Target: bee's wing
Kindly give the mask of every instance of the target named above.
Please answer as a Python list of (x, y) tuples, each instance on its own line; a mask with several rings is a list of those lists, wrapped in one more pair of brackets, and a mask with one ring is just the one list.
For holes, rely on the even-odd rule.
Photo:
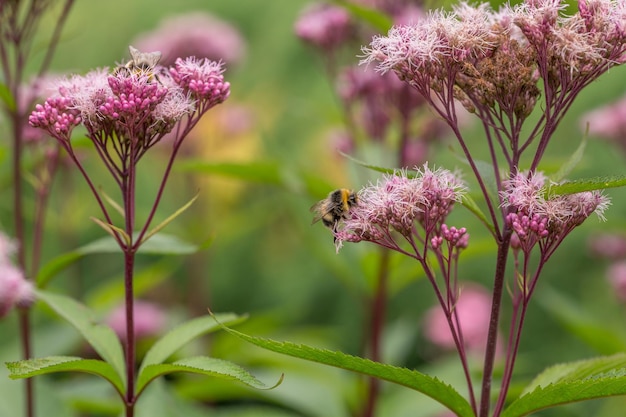
[(132, 46), (129, 46), (129, 52), (131, 56), (132, 61), (137, 65), (143, 64), (144, 63), (151, 67), (156, 66), (160, 60), (162, 56), (160, 51), (151, 52), (147, 53), (142, 52)]
[(316, 203), (312, 206), (310, 207), (310, 211), (316, 213), (315, 217), (313, 218), (312, 223), (313, 224), (319, 221), (325, 216), (331, 212), (332, 210), (327, 207), (326, 200), (321, 200)]

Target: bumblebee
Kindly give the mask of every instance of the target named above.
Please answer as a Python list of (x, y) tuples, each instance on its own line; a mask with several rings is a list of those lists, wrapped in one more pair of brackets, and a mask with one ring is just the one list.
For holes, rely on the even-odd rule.
[(350, 209), (354, 206), (358, 204), (358, 197), (356, 193), (351, 190), (345, 189), (338, 189), (330, 193), (327, 198), (318, 202), (312, 206), (310, 210), (316, 213), (312, 223), (316, 223), (321, 219), (323, 224), (334, 232), (335, 232), (338, 224), (341, 219), (345, 219)]
[(154, 70), (162, 56), (161, 52), (159, 51), (145, 53), (140, 51), (132, 46), (129, 46), (129, 51), (131, 58), (126, 64), (117, 67), (114, 71), (115, 75), (123, 74), (128, 75), (147, 75), (150, 80), (155, 79), (159, 82), (158, 77)]

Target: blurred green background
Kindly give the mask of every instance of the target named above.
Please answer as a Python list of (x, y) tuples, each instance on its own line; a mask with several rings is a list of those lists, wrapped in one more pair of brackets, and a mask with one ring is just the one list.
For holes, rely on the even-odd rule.
[[(248, 128), (229, 136), (211, 113), (187, 144), (170, 180), (156, 221), (162, 220), (200, 191), (200, 200), (165, 230), (197, 245), (210, 241), (207, 249), (185, 257), (140, 256), (137, 269), (139, 298), (156, 301), (167, 311), (169, 327), (207, 311), (247, 313), (251, 319), (237, 328), (245, 332), (363, 355), (362, 347), (368, 324), (367, 295), (371, 294), (379, 256), (378, 248), (364, 243), (346, 246), (336, 255), (331, 236), (320, 224), (311, 227), (310, 206), (336, 187), (360, 188), (378, 176), (336, 155), (326, 138), (333, 128), (341, 127), (342, 113), (319, 56), (293, 35), (294, 21), (308, 1), (292, 0), (183, 1), (167, 2), (110, 0), (105, 2), (78, 1), (73, 9), (53, 63), (53, 72), (86, 72), (94, 67), (112, 66), (127, 59), (127, 47), (138, 34), (154, 29), (163, 18), (192, 11), (208, 11), (238, 27), (248, 44), (244, 61), (224, 73), (231, 86), (231, 97), (219, 107), (242, 106), (253, 116)], [(626, 350), (625, 311), (612, 294), (604, 276), (606, 265), (590, 256), (586, 243), (592, 233), (626, 231), (626, 195), (621, 188), (608, 191), (613, 200), (604, 224), (592, 217), (572, 234), (550, 260), (531, 306), (522, 340), (513, 394), (549, 364)], [(261, 392), (207, 378), (177, 376), (157, 383), (140, 402), (139, 416), (347, 416), (357, 407), (366, 387), (358, 376), (266, 352), (221, 333), (189, 346), (181, 355), (208, 354), (239, 363), (271, 386), (283, 372), (286, 380), (276, 390)], [(421, 331), (423, 313), (434, 304), (432, 290), (416, 264), (393, 254), (384, 355), (387, 362), (416, 368), (454, 384), (465, 394), (462, 376), (455, 353), (441, 353), (426, 341)], [(100, 214), (82, 178), (69, 165), (63, 169), (54, 186), (43, 257), (46, 262), (103, 236), (103, 231), (88, 219)], [(48, 289), (70, 294), (82, 300), (103, 317), (121, 301), (121, 255), (89, 255), (54, 278)], [(71, 375), (37, 378), (38, 408), (43, 416), (104, 416), (117, 414), (108, 386), (94, 378)], [(550, 146), (542, 169), (555, 173), (583, 139), (578, 120), (584, 112), (619, 98), (624, 92), (624, 68), (616, 68), (581, 93)], [(493, 269), (494, 245), (478, 222), (461, 207), (452, 215), (453, 224), (468, 227), (472, 238), (461, 260), (461, 279), (478, 282), (489, 288)], [(75, 332), (47, 310), (35, 309), (35, 355), (90, 354)], [(403, 388), (385, 385), (379, 416), (436, 416), (444, 410), (431, 400)], [(609, 143), (590, 138), (586, 154), (570, 178), (622, 174), (625, 156)], [(155, 177), (165, 165), (165, 154), (154, 151), (143, 160), (137, 213), (147, 213), (156, 189)], [(536, 414), (543, 416), (613, 416), (626, 405), (620, 398), (572, 405)], [(22, 383), (8, 380), (4, 366), (0, 370), (0, 417), (20, 416)], [(0, 222), (4, 230), (12, 230), (9, 145), (2, 140)], [(0, 361), (19, 359), (15, 316), (0, 321)], [(220, 163), (246, 163), (266, 174), (265, 179), (246, 181), (220, 174)], [(452, 139), (436, 145), (430, 162), (451, 169), (464, 167), (453, 154), (459, 153)], [(110, 193), (115, 194), (97, 160), (86, 148), (85, 157), (93, 174)], [(192, 169), (198, 161), (211, 162), (203, 173)], [(472, 140), (481, 141), (481, 132), (470, 125)]]

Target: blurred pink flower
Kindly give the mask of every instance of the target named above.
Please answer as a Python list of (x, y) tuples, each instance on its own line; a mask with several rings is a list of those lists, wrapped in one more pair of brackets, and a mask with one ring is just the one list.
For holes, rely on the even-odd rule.
[[(485, 289), (475, 284), (470, 284), (462, 288), (455, 306), (463, 336), (465, 347), (474, 352), (484, 352), (488, 335), (488, 330), (491, 311), (491, 294)], [(455, 349), (455, 344), (445, 314), (441, 307), (437, 305), (431, 308), (426, 314), (424, 324), (425, 328), (424, 332), (427, 339), (436, 346), (446, 349)]]
[(34, 301), (35, 297), (32, 283), (25, 278), (23, 272), (12, 263), (10, 256), (14, 253), (15, 245), (7, 236), (0, 232), (0, 318), (6, 316), (13, 307), (27, 307)]
[(607, 277), (617, 298), (622, 302), (626, 302), (626, 261), (620, 261), (615, 263), (610, 266), (607, 272)]
[(603, 234), (601, 235), (595, 236), (590, 239), (588, 245), (591, 252), (595, 255), (602, 258), (615, 260), (626, 257), (626, 236), (615, 234)]
[(140, 50), (151, 51), (161, 51), (162, 55), (161, 64), (165, 66), (173, 65), (178, 57), (194, 56), (198, 58), (205, 58), (215, 61), (223, 61), (230, 65), (236, 64), (242, 61), (246, 52), (246, 43), (239, 31), (232, 25), (206, 12), (194, 12), (164, 19), (154, 31), (139, 35), (132, 43)]
[(297, 36), (303, 40), (313, 45), (322, 49), (334, 49), (338, 47), (352, 35), (354, 29), (348, 11), (342, 7), (321, 3), (315, 3), (306, 8), (301, 14), (294, 26), (294, 30)]
[[(139, 300), (136, 300), (134, 304), (134, 325), (135, 335), (137, 339), (145, 338), (157, 335), (161, 333), (165, 327), (166, 321), (166, 316), (163, 310), (157, 305), (153, 303)], [(106, 320), (107, 324), (111, 327), (121, 340), (126, 340), (126, 314), (125, 305), (120, 305), (111, 312)]]
[(610, 140), (617, 144), (624, 151), (626, 151), (626, 95), (619, 100), (611, 104), (596, 109), (583, 115), (580, 120), (582, 131), (587, 130), (587, 123), (589, 126), (589, 135), (602, 137)]

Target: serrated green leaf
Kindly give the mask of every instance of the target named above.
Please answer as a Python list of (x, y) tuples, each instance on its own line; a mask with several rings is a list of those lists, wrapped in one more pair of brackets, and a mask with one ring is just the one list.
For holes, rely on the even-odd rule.
[(122, 381), (125, 381), (125, 367), (123, 351), (119, 340), (117, 336), (110, 327), (98, 323), (95, 318), (93, 313), (85, 306), (71, 298), (61, 295), (38, 290), (36, 292), (37, 298), (45, 303), (53, 310), (78, 330), (92, 347), (100, 356), (103, 359), (112, 366)]
[(310, 361), (320, 363), (374, 377), (407, 387), (422, 393), (441, 403), (455, 413), (459, 417), (473, 417), (474, 414), (470, 405), (453, 387), (435, 378), (410, 369), (388, 365), (336, 351), (331, 351), (288, 342), (281, 342), (247, 335), (224, 326), (226, 331), (248, 342), (268, 350)]
[(550, 185), (547, 190), (547, 195), (551, 196), (556, 195), (564, 195), (596, 190), (621, 187), (626, 185), (626, 176), (622, 175), (623, 176), (601, 177), (597, 177), (566, 182), (559, 184)]
[(547, 369), (534, 380), (525, 391), (526, 393), (516, 400), (502, 413), (502, 417), (518, 417), (525, 416), (540, 410), (563, 404), (611, 396), (626, 394), (626, 352), (610, 356), (597, 358), (565, 364), (560, 364)]
[[(120, 253), (120, 249), (116, 241), (110, 236), (104, 236), (71, 252), (59, 256), (46, 263), (40, 270), (36, 278), (37, 286), (43, 288), (59, 273), (73, 263), (81, 259), (85, 256), (93, 254), (103, 254)], [(200, 248), (175, 236), (161, 233), (155, 235), (147, 242), (139, 247), (138, 254), (157, 255), (186, 255), (198, 252)]]
[(393, 24), (393, 20), (386, 14), (378, 10), (349, 2), (344, 0), (336, 0), (337, 4), (343, 7), (347, 10), (354, 16), (360, 20), (367, 23), (377, 30), (381, 33), (387, 33)]
[(19, 379), (28, 378), (40, 375), (59, 372), (82, 372), (97, 375), (109, 381), (122, 397), (124, 392), (124, 384), (117, 373), (110, 364), (101, 360), (89, 359), (84, 359), (79, 357), (57, 356), (51, 356), (49, 357), (32, 359), (14, 362), (7, 362), (6, 365), (10, 372), (9, 377), (12, 379)]
[(154, 379), (160, 376), (177, 372), (187, 372), (222, 378), (236, 381), (257, 389), (271, 389), (282, 383), (282, 376), (274, 386), (268, 387), (243, 368), (231, 362), (215, 358), (205, 357), (191, 357), (169, 364), (156, 364), (147, 366), (139, 376), (137, 382), (137, 396)]
[[(216, 319), (211, 316), (202, 316), (183, 323), (170, 331), (152, 345), (150, 349), (146, 354), (139, 370), (139, 375), (147, 366), (161, 363), (182, 347), (198, 336), (220, 329), (220, 325), (216, 323)], [(221, 323), (232, 325), (245, 320), (247, 316), (240, 316), (230, 313), (226, 313), (216, 315), (217, 320)]]
[(4, 103), (6, 107), (9, 112), (14, 112), (16, 109), (16, 102), (7, 85), (3, 83), (0, 83), (0, 100)]

